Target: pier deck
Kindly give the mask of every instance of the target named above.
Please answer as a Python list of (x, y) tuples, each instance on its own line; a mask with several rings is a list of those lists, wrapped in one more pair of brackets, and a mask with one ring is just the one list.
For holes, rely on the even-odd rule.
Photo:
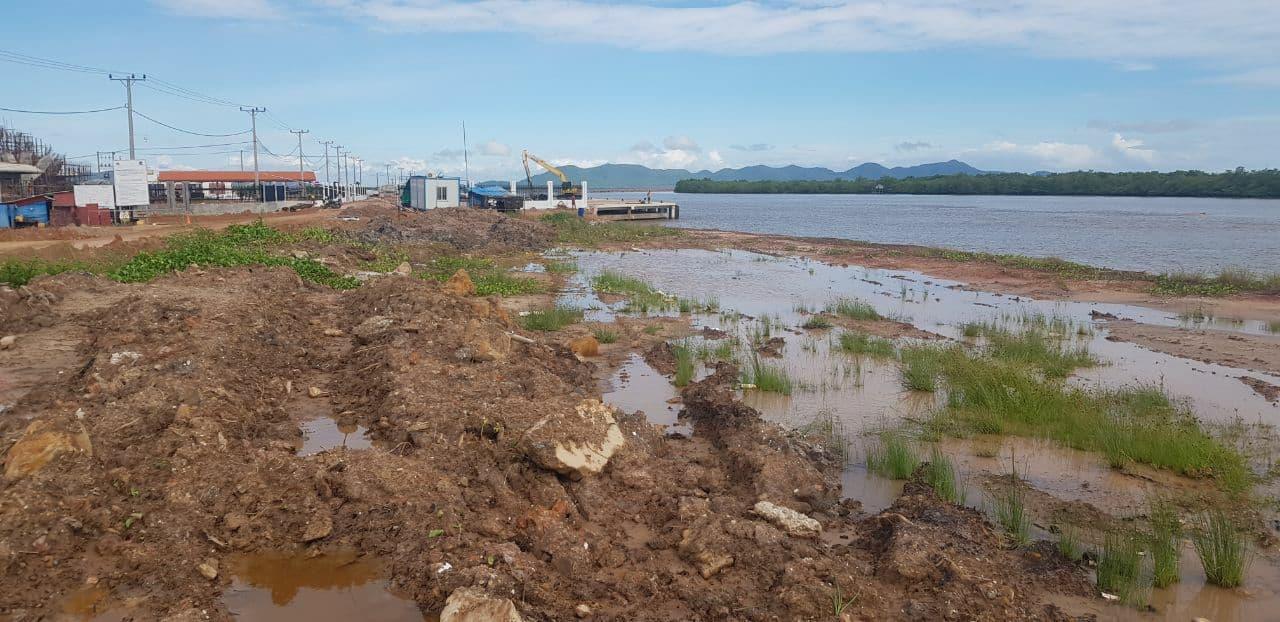
[(668, 202), (611, 201), (603, 202), (592, 200), (591, 205), (591, 210), (597, 217), (607, 220), (646, 220), (679, 219), (679, 207), (676, 203)]

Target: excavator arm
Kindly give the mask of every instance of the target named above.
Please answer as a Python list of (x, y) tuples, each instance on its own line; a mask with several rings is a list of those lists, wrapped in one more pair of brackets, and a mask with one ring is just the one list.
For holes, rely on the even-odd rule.
[(531, 178), (528, 161), (532, 160), (547, 171), (559, 178), (563, 185), (569, 183), (568, 176), (558, 168), (535, 155), (531, 154), (527, 151), (522, 151), (522, 156), (527, 177), (531, 182)]

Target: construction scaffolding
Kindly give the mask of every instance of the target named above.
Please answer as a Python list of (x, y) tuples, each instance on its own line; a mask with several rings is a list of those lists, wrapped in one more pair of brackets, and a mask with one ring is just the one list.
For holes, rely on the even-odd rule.
[(7, 198), (31, 196), (69, 190), (77, 183), (92, 175), (90, 166), (68, 163), (64, 155), (56, 153), (39, 139), (23, 132), (0, 126), (0, 162), (14, 164), (26, 164), (40, 169), (42, 173), (7, 176), (0, 176), (0, 195)]

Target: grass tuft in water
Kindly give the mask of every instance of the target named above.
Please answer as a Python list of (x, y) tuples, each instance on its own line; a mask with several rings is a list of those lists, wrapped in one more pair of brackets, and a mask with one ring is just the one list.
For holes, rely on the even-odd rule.
[(949, 356), (949, 350), (931, 346), (912, 346), (901, 349), (901, 381), (904, 388), (911, 391), (934, 392), (938, 386), (938, 378), (942, 371), (944, 359)]
[(557, 307), (552, 309), (534, 311), (521, 318), (521, 324), (525, 329), (549, 332), (556, 331), (581, 320), (583, 316), (582, 310), (565, 307)]
[(793, 390), (793, 382), (786, 370), (779, 366), (775, 366), (762, 362), (758, 356), (753, 356), (748, 366), (743, 369), (741, 383), (746, 384), (752, 384), (758, 391), (779, 393), (785, 395), (790, 395)]
[(828, 304), (825, 309), (827, 313), (831, 313), (839, 316), (856, 320), (878, 320), (883, 318), (871, 304), (855, 299), (842, 297), (835, 300)]
[(1118, 596), (1122, 602), (1137, 606), (1144, 604), (1149, 590), (1147, 581), (1142, 572), (1142, 537), (1138, 534), (1127, 531), (1109, 531), (1105, 535), (1096, 570), (1096, 582), (1100, 591)]
[(828, 329), (833, 326), (830, 320), (824, 316), (820, 315), (810, 315), (802, 325), (802, 328), (811, 330), (818, 329)]
[(1030, 517), (1027, 511), (1025, 500), (1025, 491), (1022, 486), (1015, 467), (1009, 476), (1009, 484), (991, 495), (992, 505), (997, 523), (1012, 542), (1019, 546), (1024, 545), (1030, 540)]
[(693, 348), (686, 343), (673, 345), (673, 351), (676, 361), (676, 370), (674, 376), (674, 382), (677, 387), (683, 387), (688, 385), (692, 380), (696, 371), (696, 365), (695, 356)]
[(1210, 510), (1205, 516), (1203, 525), (1192, 533), (1192, 539), (1206, 576), (1207, 583), (1229, 588), (1238, 587), (1243, 584), (1244, 574), (1251, 559), (1244, 533), (1224, 510)]
[(869, 446), (866, 451), (867, 470), (888, 478), (900, 480), (908, 479), (920, 464), (920, 459), (910, 441), (899, 430), (884, 430), (879, 435), (876, 443)]
[(850, 442), (844, 424), (832, 411), (823, 409), (818, 411), (813, 420), (800, 428), (800, 434), (811, 437), (817, 437), (823, 448), (840, 459), (842, 465), (848, 463), (850, 459)]
[(1180, 579), (1179, 570), (1182, 529), (1176, 510), (1171, 502), (1166, 499), (1154, 498), (1149, 505), (1149, 522), (1151, 533), (1149, 550), (1151, 554), (1154, 586), (1162, 588), (1177, 583)]
[(965, 505), (966, 495), (962, 482), (958, 478), (955, 466), (951, 459), (937, 448), (932, 448), (929, 462), (925, 464), (924, 476), (926, 481), (937, 493), (944, 500), (959, 505)]
[(892, 358), (895, 354), (895, 349), (892, 341), (857, 331), (849, 331), (841, 334), (839, 338), (839, 346), (842, 351), (849, 354), (864, 355), (874, 358)]
[(1057, 534), (1056, 547), (1061, 556), (1073, 561), (1079, 561), (1083, 555), (1083, 549), (1080, 538), (1079, 530), (1074, 525), (1063, 525)]

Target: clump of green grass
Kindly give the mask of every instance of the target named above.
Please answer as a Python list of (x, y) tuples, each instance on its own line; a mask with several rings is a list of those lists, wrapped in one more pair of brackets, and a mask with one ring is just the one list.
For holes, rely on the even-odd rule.
[(1022, 486), (1015, 467), (1009, 477), (1009, 484), (991, 495), (994, 512), (997, 522), (1001, 527), (1006, 535), (1016, 544), (1020, 546), (1026, 544), (1030, 538), (1030, 517), (1026, 507), (1025, 498), (1025, 491)]
[(869, 446), (866, 450), (866, 460), (868, 470), (888, 478), (902, 480), (909, 479), (920, 463), (920, 458), (912, 444), (901, 431), (889, 429), (879, 433), (877, 443)]
[(651, 310), (667, 310), (681, 306), (687, 306), (692, 311), (692, 304), (687, 301), (680, 301), (659, 292), (646, 282), (640, 279), (606, 269), (592, 279), (592, 286), (597, 292), (625, 296), (628, 302), (627, 308), (631, 311), (645, 313)]
[(1153, 573), (1153, 583), (1155, 587), (1166, 587), (1179, 581), (1180, 577), (1179, 569), (1182, 531), (1176, 510), (1171, 502), (1166, 499), (1156, 498), (1149, 503), (1149, 523), (1151, 532), (1150, 545)]
[(1192, 533), (1192, 539), (1205, 573), (1206, 579), (1209, 583), (1228, 588), (1237, 587), (1243, 584), (1244, 575), (1251, 559), (1244, 533), (1226, 512), (1220, 509), (1214, 509), (1206, 514), (1203, 525)]
[(543, 264), (548, 273), (559, 274), (567, 274), (576, 272), (578, 268), (577, 264), (572, 261), (548, 261)]
[(674, 376), (674, 384), (678, 387), (683, 387), (688, 385), (692, 380), (696, 371), (696, 362), (693, 348), (685, 343), (673, 345), (673, 351), (676, 362), (676, 370)]
[(873, 306), (866, 302), (850, 298), (838, 298), (827, 305), (826, 312), (840, 316), (856, 320), (878, 320), (883, 318)]
[(409, 260), (408, 255), (402, 250), (394, 248), (378, 246), (372, 249), (375, 259), (361, 263), (361, 268), (365, 270), (384, 273), (393, 271), (402, 263)]
[(616, 342), (620, 335), (615, 331), (604, 328), (597, 328), (593, 330), (593, 335), (600, 344), (611, 344)]
[(633, 243), (651, 239), (682, 236), (685, 232), (679, 229), (656, 225), (645, 225), (617, 222), (594, 222), (579, 218), (575, 214), (565, 213), (556, 213), (543, 216), (541, 221), (550, 225), (555, 229), (558, 241), (562, 244), (585, 246), (596, 246), (608, 243), (628, 242)]
[(828, 329), (833, 326), (830, 320), (824, 316), (815, 314), (808, 317), (802, 325), (802, 328), (811, 330)]
[(465, 269), (473, 280), (482, 274), (487, 273), (495, 269), (494, 262), (488, 259), (446, 255), (434, 258), (429, 261), (419, 276), (423, 278), (442, 282), (450, 278), (460, 269)]
[(556, 331), (582, 320), (583, 312), (578, 309), (558, 306), (552, 309), (533, 311), (521, 318), (521, 324), (525, 329), (549, 332)]
[(966, 498), (966, 493), (962, 483), (959, 479), (953, 461), (944, 453), (935, 447), (931, 451), (930, 459), (925, 466), (924, 474), (925, 480), (937, 493), (944, 500), (959, 505), (964, 505)]
[(1099, 557), (1096, 570), (1096, 582), (1100, 591), (1118, 596), (1123, 602), (1134, 605), (1142, 605), (1146, 599), (1148, 585), (1142, 571), (1142, 555), (1141, 536), (1128, 531), (1109, 531), (1104, 536), (1104, 542)]
[(107, 268), (86, 262), (65, 260), (61, 261), (52, 261), (40, 259), (8, 259), (0, 262), (0, 282), (16, 288), (27, 285), (35, 277), (45, 275), (57, 275), (65, 272), (80, 271), (95, 273), (100, 273)]
[(892, 358), (895, 354), (895, 348), (893, 342), (887, 339), (877, 337), (858, 331), (843, 332), (839, 337), (839, 346), (842, 352), (858, 355), (865, 355), (875, 358)]
[(1071, 333), (1061, 321), (1049, 320), (1040, 315), (1023, 318), (1024, 327), (1020, 330), (1012, 330), (992, 324), (969, 323), (963, 326), (963, 332), (966, 337), (984, 336), (986, 340), (986, 351), (992, 358), (1024, 365), (1041, 370), (1048, 378), (1065, 378), (1077, 368), (1093, 366), (1098, 362), (1089, 352), (1087, 345), (1072, 345), (1065, 342)]
[(932, 346), (910, 346), (902, 349), (900, 355), (902, 365), (900, 371), (901, 382), (904, 388), (911, 391), (932, 392), (936, 391), (938, 386), (938, 379), (943, 370), (944, 360), (951, 356), (950, 350)]
[(1084, 552), (1080, 539), (1079, 530), (1073, 525), (1064, 525), (1059, 529), (1056, 543), (1056, 547), (1059, 553), (1064, 557), (1073, 561), (1079, 561), (1082, 557)]
[(743, 369), (741, 380), (742, 384), (754, 385), (758, 391), (779, 393), (785, 395), (790, 395), (793, 390), (793, 382), (788, 373), (784, 368), (763, 363), (758, 356), (753, 356), (748, 366)]

